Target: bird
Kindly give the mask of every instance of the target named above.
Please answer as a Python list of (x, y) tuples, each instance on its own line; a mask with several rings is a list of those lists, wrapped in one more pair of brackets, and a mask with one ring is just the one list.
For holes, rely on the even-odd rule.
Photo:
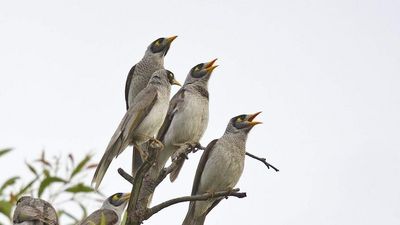
[(44, 200), (38, 198), (34, 198), (27, 196), (23, 196), (18, 200), (16, 204), (16, 208), (13, 215), (13, 224), (16, 225), (58, 225), (58, 217), (56, 211), (52, 205), (48, 202)]
[(134, 105), (131, 106), (125, 114), (117, 129), (111, 139), (96, 169), (92, 182), (92, 184), (95, 183), (95, 187), (97, 190), (113, 158), (116, 157), (130, 145), (134, 145), (137, 152), (138, 150), (142, 158), (146, 158), (146, 154), (139, 146), (154, 137), (160, 128), (166, 115), (168, 108), (169, 96), (170, 98), (171, 85), (182, 85), (174, 78), (174, 74), (170, 71), (165, 69), (161, 69), (155, 72), (154, 72), (147, 86), (136, 97)]
[[(209, 112), (209, 101), (208, 82), (213, 71), (218, 66), (214, 64), (217, 59), (211, 60), (213, 61), (198, 64), (189, 71), (184, 84), (180, 89), (173, 97), (170, 102), (168, 112), (163, 124), (156, 138), (164, 144), (164, 149), (159, 154), (156, 163), (159, 171), (164, 167), (168, 159), (176, 153), (178, 149), (188, 144), (192, 146), (198, 144), (206, 129), (208, 124)], [(178, 162), (179, 166), (175, 170), (170, 173), (170, 179), (172, 183), (177, 177), (182, 167), (185, 160), (181, 160)]]
[[(178, 36), (172, 36), (165, 38), (159, 38), (151, 43), (147, 48), (143, 57), (140, 61), (131, 68), (128, 74), (125, 85), (125, 97), (126, 109), (133, 105), (133, 102), (138, 93), (146, 87), (148, 82), (150, 78), (154, 72), (160, 69), (164, 69), (164, 58), (167, 54), (171, 44)], [(138, 152), (133, 149), (132, 154), (132, 176), (139, 167), (136, 167), (142, 163), (140, 155), (136, 154)], [(145, 146), (141, 147), (145, 149)]]
[(122, 215), (129, 201), (130, 193), (115, 193), (106, 199), (103, 203), (102, 207), (92, 213), (81, 221), (78, 225), (113, 225), (120, 224), (122, 217)]
[(142, 59), (130, 69), (126, 80), (125, 89), (125, 94), (126, 110), (132, 105), (135, 98), (138, 93), (147, 86), (148, 81), (154, 72), (161, 69), (164, 69), (164, 58), (167, 54), (169, 50), (171, 44), (178, 36), (173, 36), (165, 38), (159, 38), (151, 43), (146, 50), (144, 55)]
[[(196, 195), (208, 193), (214, 193), (220, 191), (227, 191), (232, 190), (239, 180), (244, 168), (244, 162), (246, 150), (246, 142), (249, 131), (256, 125), (262, 122), (252, 121), (260, 112), (253, 114), (244, 114), (234, 117), (230, 120), (222, 137), (214, 140), (208, 144), (200, 159), (196, 172), (192, 188), (192, 195)], [(190, 202), (188, 211), (182, 225), (203, 225), (207, 215), (223, 198), (215, 198), (204, 201), (194, 201)]]

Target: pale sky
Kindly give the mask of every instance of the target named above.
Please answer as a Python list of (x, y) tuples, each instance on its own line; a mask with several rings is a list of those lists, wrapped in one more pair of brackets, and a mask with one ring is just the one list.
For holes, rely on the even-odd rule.
[[(201, 142), (204, 146), (213, 139), (221, 136), (229, 119), (239, 114), (263, 111), (259, 118), (265, 123), (251, 130), (247, 144), (247, 151), (265, 157), (282, 171), (276, 173), (254, 160), (247, 158), (244, 172), (237, 187), (248, 193), (248, 198), (225, 200), (209, 214), (205, 224), (337, 225), (400, 224), (400, 89), (400, 1), (394, 1), (167, 1), (120, 1), (111, 3), (102, 1), (39, 1), (0, 1), (0, 147), (12, 147), (16, 150), (1, 162), (0, 181), (9, 176), (9, 170), (24, 173), (24, 159), (36, 157), (43, 148), (50, 154), (74, 152), (78, 157), (90, 151), (96, 152), (96, 160), (100, 158), (125, 111), (124, 94), (125, 79), (131, 66), (141, 59), (147, 46), (158, 37), (178, 35), (165, 60), (165, 67), (174, 72), (178, 80), (183, 81), (192, 66), (218, 57), (218, 66), (210, 81), (210, 119), (207, 131)], [(174, 197), (189, 194), (200, 153), (190, 157), (177, 181), (172, 184), (166, 180), (157, 191), (153, 204)], [(114, 161), (102, 184), (103, 191), (108, 194), (130, 190), (130, 186), (116, 174), (116, 168), (121, 167), (130, 170), (130, 153), (126, 152)], [(181, 204), (169, 208), (152, 217), (146, 224), (181, 224), (187, 209), (187, 204)]]

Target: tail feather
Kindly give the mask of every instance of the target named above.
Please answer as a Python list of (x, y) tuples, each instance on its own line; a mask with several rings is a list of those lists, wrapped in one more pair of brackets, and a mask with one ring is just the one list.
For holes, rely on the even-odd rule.
[(92, 180), (92, 184), (95, 184), (95, 189), (97, 190), (109, 166), (114, 157), (118, 156), (118, 154), (127, 146), (123, 147), (122, 137), (121, 136), (117, 138), (114, 143), (108, 146), (97, 167), (94, 176)]
[(194, 208), (195, 204), (191, 202), (189, 208), (189, 210), (182, 224), (183, 225), (202, 225), (204, 224), (207, 213), (205, 213), (197, 217), (195, 217), (194, 212), (195, 212)]
[(182, 159), (176, 163), (179, 165), (170, 173), (169, 177), (171, 182), (174, 182), (177, 178), (184, 164), (185, 160), (186, 159)]

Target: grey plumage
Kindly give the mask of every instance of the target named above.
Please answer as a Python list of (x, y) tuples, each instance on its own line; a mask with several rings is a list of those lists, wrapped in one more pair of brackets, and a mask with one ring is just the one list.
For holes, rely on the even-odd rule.
[(113, 225), (120, 224), (122, 217), (122, 215), (128, 202), (131, 193), (116, 193), (105, 200), (101, 208), (95, 211), (81, 221), (78, 225), (98, 225), (102, 224), (103, 219), (103, 224), (108, 225)]
[[(232, 190), (239, 180), (244, 168), (244, 162), (246, 147), (245, 148), (248, 133), (254, 125), (261, 123), (252, 120), (260, 113), (250, 115), (242, 115), (232, 118), (229, 123), (224, 134), (221, 138), (211, 142), (203, 153), (198, 166), (192, 188), (192, 195), (208, 193), (212, 193), (220, 191)], [(200, 225), (204, 224), (205, 219), (208, 213), (220, 202), (222, 198), (217, 198), (204, 201), (198, 201), (190, 202), (189, 209), (182, 225)]]
[(23, 225), (21, 224), (30, 225), (58, 225), (58, 219), (56, 211), (52, 205), (46, 201), (36, 198), (26, 196), (22, 196), (17, 202), (13, 217), (13, 223)]
[[(174, 36), (166, 38), (160, 38), (154, 41), (150, 44), (146, 50), (145, 54), (141, 60), (136, 64), (132, 67), (128, 74), (125, 86), (125, 94), (126, 110), (132, 105), (134, 100), (138, 93), (146, 87), (150, 78), (155, 71), (162, 69), (164, 69), (164, 58), (166, 55), (172, 42), (177, 36)], [(132, 176), (138, 168), (142, 161), (140, 156), (134, 148), (132, 159)], [(142, 148), (146, 148), (144, 145)]]
[(158, 70), (164, 69), (164, 58), (166, 55), (172, 42), (177, 36), (173, 36), (168, 38), (160, 38), (154, 41), (150, 44), (146, 50), (145, 54), (141, 60), (136, 64), (132, 67), (128, 74), (125, 87), (125, 97), (126, 105), (127, 109), (132, 105), (135, 98), (138, 93), (146, 87), (149, 80), (153, 73)]
[(109, 166), (113, 158), (118, 156), (129, 145), (134, 145), (136, 150), (140, 152), (143, 158), (145, 154), (138, 146), (153, 138), (161, 126), (167, 112), (170, 93), (171, 88), (171, 84), (176, 84), (180, 85), (175, 79), (173, 73), (164, 69), (162, 69), (155, 72), (152, 76), (148, 84), (136, 97), (133, 105), (127, 111), (111, 139), (101, 160), (95, 172), (92, 183), (95, 183), (95, 188), (97, 189)]
[[(196, 145), (203, 135), (207, 127), (209, 115), (209, 105), (208, 82), (212, 72), (217, 66), (212, 64), (215, 64), (216, 59), (206, 63), (202, 63), (197, 65), (191, 69), (182, 88), (174, 95), (170, 102), (168, 112), (163, 124), (156, 138), (164, 144), (164, 148), (159, 155), (157, 161), (158, 170), (161, 170), (165, 165), (168, 159), (181, 147), (187, 144)], [(177, 177), (181, 168), (183, 167), (184, 160), (179, 162), (179, 167), (170, 174), (171, 181), (174, 181)]]

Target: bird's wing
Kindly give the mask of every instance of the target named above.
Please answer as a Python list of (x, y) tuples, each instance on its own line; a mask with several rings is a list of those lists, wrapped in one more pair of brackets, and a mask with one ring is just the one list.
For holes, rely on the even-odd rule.
[(53, 225), (58, 224), (58, 220), (56, 216), (52, 213), (48, 214), (47, 212), (43, 212), (40, 210), (31, 206), (25, 205), (23, 206), (18, 207), (18, 213), (16, 209), (16, 211), (13, 218), (14, 223), (21, 223), (25, 221), (38, 221), (42, 222), (46, 224)]
[(129, 97), (129, 91), (132, 80), (133, 75), (135, 70), (136, 65), (134, 65), (130, 70), (128, 74), (128, 75), (125, 86), (125, 95), (126, 109), (130, 108), (129, 107), (129, 100), (128, 95)]
[(101, 182), (113, 158), (118, 156), (129, 144), (130, 140), (131, 141), (129, 136), (133, 133), (135, 129), (143, 120), (150, 111), (156, 101), (158, 96), (157, 91), (155, 87), (145, 87), (137, 96), (134, 105), (130, 107), (124, 116), (117, 129), (111, 139), (96, 169), (92, 182), (96, 184), (95, 187), (97, 189)]
[(191, 195), (196, 195), (199, 187), (202, 174), (207, 161), (210, 154), (214, 148), (215, 145), (218, 140), (219, 139), (215, 139), (209, 143), (203, 153), (199, 162), (196, 172), (193, 184), (192, 191)]
[(185, 93), (185, 89), (183, 88), (181, 88), (173, 97), (170, 101), (169, 106), (166, 117), (157, 135), (157, 140), (162, 141), (163, 141), (168, 130), (173, 119), (175, 114), (179, 108), (184, 99)]
[(117, 213), (112, 210), (108, 209), (99, 209), (94, 212), (87, 217), (78, 224), (79, 225), (112, 225), (117, 224), (117, 223), (119, 219)]

